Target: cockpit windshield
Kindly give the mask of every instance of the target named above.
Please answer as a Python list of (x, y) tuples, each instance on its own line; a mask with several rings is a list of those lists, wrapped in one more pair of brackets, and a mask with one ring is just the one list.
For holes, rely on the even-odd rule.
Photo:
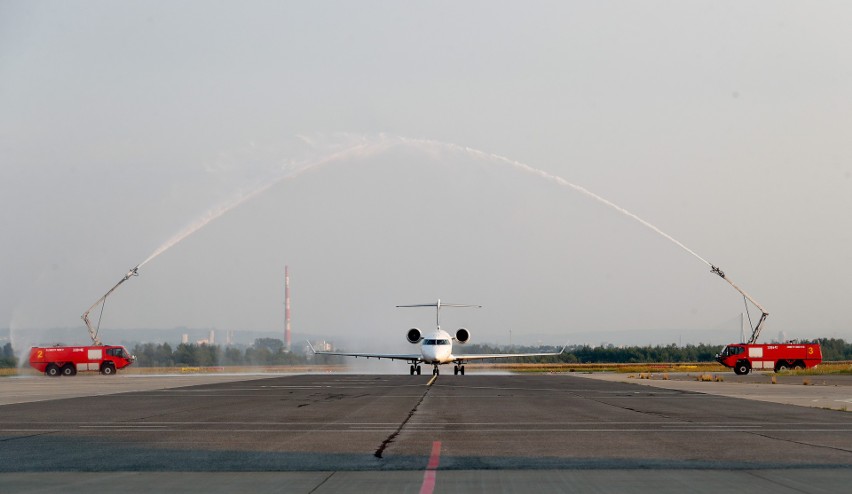
[(423, 341), (423, 345), (449, 345), (450, 341), (446, 339), (424, 339)]

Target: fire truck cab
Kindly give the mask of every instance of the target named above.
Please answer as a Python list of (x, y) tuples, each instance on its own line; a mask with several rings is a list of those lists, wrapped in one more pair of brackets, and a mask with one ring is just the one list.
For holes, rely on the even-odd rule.
[(716, 356), (716, 360), (726, 367), (733, 368), (735, 373), (739, 375), (747, 374), (754, 369), (771, 369), (777, 372), (789, 369), (801, 369), (814, 367), (823, 361), (819, 343), (743, 344), (729, 344)]

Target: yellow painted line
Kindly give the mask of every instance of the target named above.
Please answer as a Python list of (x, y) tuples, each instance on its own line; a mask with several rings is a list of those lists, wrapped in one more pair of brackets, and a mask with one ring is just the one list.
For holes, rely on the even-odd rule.
[(437, 379), (438, 375), (433, 375), (432, 379), (428, 382), (426, 386), (431, 386), (436, 379)]

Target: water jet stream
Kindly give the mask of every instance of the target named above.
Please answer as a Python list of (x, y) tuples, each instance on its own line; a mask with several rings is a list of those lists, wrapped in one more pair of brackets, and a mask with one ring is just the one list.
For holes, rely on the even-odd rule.
[(350, 147), (342, 151), (337, 152), (295, 167), (293, 170), (273, 179), (248, 193), (234, 198), (209, 210), (196, 221), (175, 235), (159, 247), (147, 258), (136, 267), (141, 267), (180, 242), (218, 218), (235, 208), (270, 189), (275, 185), (285, 180), (292, 179), (311, 169), (357, 156), (365, 156), (383, 150), (381, 143), (362, 143)]
[(476, 158), (505, 163), (523, 171), (573, 189), (595, 200), (608, 206), (622, 214), (631, 218), (660, 235), (669, 240), (709, 266), (714, 266), (705, 259), (679, 241), (664, 232), (652, 224), (631, 212), (581, 186), (572, 183), (559, 176), (554, 175), (521, 162), (499, 155), (464, 146), (432, 140), (400, 138), (404, 143), (420, 146), (424, 145), (442, 147), (461, 152)]
[(477, 159), (507, 164), (517, 169), (540, 177), (544, 179), (573, 189), (631, 218), (672, 242), (707, 265), (713, 267), (711, 263), (677, 240), (654, 225), (631, 212), (581, 186), (572, 183), (561, 177), (512, 159), (503, 156), (464, 146), (440, 141), (381, 135), (378, 139), (361, 143), (301, 165), (296, 166), (294, 170), (275, 178), (250, 192), (222, 204), (208, 211), (195, 222), (174, 236), (158, 248), (146, 259), (136, 267), (141, 267), (211, 222), (233, 209), (268, 190), (280, 182), (294, 178), (314, 168), (355, 157), (361, 157), (385, 151), (395, 146), (404, 146), (418, 148), (442, 149), (462, 153)]
[[(649, 222), (620, 206), (592, 192), (561, 177), (512, 159), (499, 155), (460, 145), (434, 140), (390, 136), (382, 134), (377, 138), (360, 138), (358, 144), (290, 168), (287, 172), (248, 192), (209, 210), (196, 221), (165, 242), (135, 268), (133, 272), (176, 245), (188, 237), (228, 212), (265, 192), (280, 182), (296, 178), (302, 174), (315, 168), (357, 157), (363, 157), (387, 151), (393, 147), (399, 146), (432, 150), (447, 150), (464, 154), (473, 158), (504, 164), (574, 190), (601, 203), (638, 222), (681, 248), (710, 267), (712, 271), (729, 283), (762, 311), (764, 315), (754, 331), (754, 340), (767, 314), (759, 304), (736, 285), (718, 268), (679, 241)], [(99, 302), (103, 301), (116, 287), (113, 287)]]

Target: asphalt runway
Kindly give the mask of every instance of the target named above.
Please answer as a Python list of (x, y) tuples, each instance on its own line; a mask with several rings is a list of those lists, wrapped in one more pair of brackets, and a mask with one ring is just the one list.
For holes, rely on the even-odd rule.
[[(407, 376), (330, 374), (287, 376), (176, 387), (151, 386), (146, 390), (0, 405), (0, 492), (49, 492), (97, 488), (101, 491), (142, 492), (173, 490), (184, 492), (229, 492), (251, 489), (256, 492), (492, 492), (713, 492), (734, 487), (738, 490), (770, 489), (774, 492), (846, 492), (852, 483), (852, 413), (577, 377), (570, 375), (441, 375), (429, 386), (430, 376)], [(106, 379), (112, 387), (124, 376), (98, 377), (87, 382), (68, 377), (51, 380), (67, 386), (96, 386)], [(4, 393), (26, 379), (0, 386)]]

